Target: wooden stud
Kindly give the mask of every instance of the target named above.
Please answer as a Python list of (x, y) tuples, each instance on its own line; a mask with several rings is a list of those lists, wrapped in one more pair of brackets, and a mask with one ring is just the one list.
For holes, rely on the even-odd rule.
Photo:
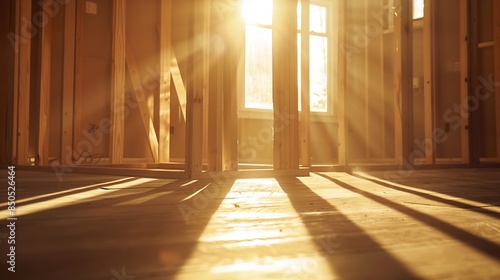
[(426, 144), (425, 152), (425, 164), (435, 164), (435, 147), (433, 139), (434, 121), (434, 94), (435, 90), (434, 65), (434, 29), (433, 25), (434, 17), (434, 8), (433, 10), (434, 1), (429, 0), (425, 0), (424, 7), (423, 29), (424, 53), (424, 128), (424, 132)]
[(198, 176), (202, 172), (203, 122), (203, 101), (204, 83), (203, 79), (206, 75), (202, 72), (207, 68), (203, 65), (205, 62), (203, 49), (207, 47), (206, 38), (203, 33), (205, 30), (205, 25), (209, 23), (209, 19), (205, 17), (205, 9), (208, 9), (208, 0), (194, 1), (190, 18), (189, 37), (190, 37), (189, 48), (191, 54), (189, 58), (189, 69), (191, 69), (191, 76), (188, 80), (187, 97), (187, 113), (186, 122), (187, 126), (186, 161), (186, 170), (190, 178)]
[(19, 25), (18, 34), (22, 39), (19, 49), (18, 55), (19, 63), (17, 102), (18, 102), (17, 114), (17, 164), (22, 165), (29, 165), (29, 133), (30, 92), (31, 54), (31, 30), (29, 25), (31, 24), (31, 15), (32, 9), (31, 0), (21, 0), (20, 2)]
[(125, 6), (126, 0), (113, 0), (113, 31), (112, 68), (111, 115), (111, 122), (112, 128), (110, 140), (110, 158), (112, 164), (117, 164), (122, 162), (123, 158), (124, 136), (124, 112), (123, 108), (125, 104), (125, 63), (126, 49), (125, 18), (126, 11)]
[(237, 98), (238, 63), (244, 49), (244, 24), (235, 9), (234, 11), (227, 13), (224, 24), (223, 36), (226, 50), (224, 54), (223, 63), (223, 91), (222, 102), (223, 108), (222, 133), (222, 166), (223, 170), (238, 170), (238, 147), (237, 143), (238, 135), (238, 129)]
[[(369, 72), (369, 68), (370, 60), (374, 58), (370, 56), (373, 52), (373, 45), (369, 45), (363, 49), (363, 63), (360, 67), (363, 71), (363, 79), (360, 79), (360, 81), (363, 85), (363, 95), (362, 97), (364, 101), (364, 128), (363, 132), (364, 150), (364, 156), (367, 160), (372, 157), (372, 154), (370, 145), (371, 141), (370, 140), (369, 133), (371, 125), (371, 114), (370, 116), (371, 108), (374, 104), (370, 104), (371, 95), (371, 91), (370, 87), (374, 82), (371, 78), (371, 74), (374, 74)], [(362, 13), (361, 26), (364, 26), (364, 31), (366, 35), (368, 31), (368, 18), (369, 0), (364, 0), (361, 7)]]
[[(369, 72), (371, 72), (371, 77), (369, 81), (372, 83), (373, 101), (368, 102), (372, 104), (371, 109), (373, 116), (373, 124), (369, 132), (368, 139), (374, 137), (373, 145), (371, 143), (371, 148), (373, 155), (380, 159), (386, 159), (386, 125), (385, 121), (386, 115), (385, 88), (384, 82), (385, 74), (384, 47), (384, 37), (382, 24), (378, 23), (380, 32), (377, 35), (373, 40), (373, 54), (374, 58), (369, 66)], [(370, 18), (374, 19), (374, 11), (378, 11), (377, 17), (380, 17), (382, 9), (383, 3), (379, 0), (378, 3), (372, 3), (368, 17), (368, 25), (371, 24)]]
[(71, 161), (72, 165), (74, 158), (79, 158), (79, 155), (73, 153), (73, 151), (81, 140), (82, 134), (82, 115), (83, 93), (84, 71), (84, 39), (85, 9), (85, 1), (76, 1), (76, 24), (75, 31), (76, 29), (75, 40), (75, 68), (74, 85), (73, 116), (73, 149), (65, 152), (71, 152), (71, 155), (66, 155), (64, 161)]
[(494, 77), (495, 77), (494, 81), (496, 81), (495, 85), (495, 97), (496, 127), (497, 161), (500, 161), (500, 87), (497, 86), (497, 84), (500, 80), (500, 1), (496, 0), (493, 4), (493, 9), (494, 17), (493, 15), (494, 25), (494, 42), (495, 46), (494, 51), (494, 63), (495, 67), (494, 69), (495, 73)]
[[(19, 78), (20, 46), (14, 46), (14, 62), (13, 85), (12, 110), (12, 136), (11, 140), (12, 144), (11, 157), (11, 163), (13, 164), (18, 163), (17, 145), (18, 137), (18, 112), (19, 86), (20, 76)], [(16, 35), (21, 35), (20, 30), (20, 11), (21, 1), (10, 1), (14, 3), (14, 31)]]
[(412, 51), (412, 28), (411, 17), (412, 5), (410, 0), (394, 0), (395, 11), (394, 24), (394, 80), (395, 123), (395, 155), (397, 163), (403, 165), (413, 164), (413, 155), (410, 151), (413, 145), (412, 141), (413, 127), (413, 123), (412, 118), (413, 114), (412, 95)]
[(298, 154), (299, 148), (298, 123), (298, 95), (297, 72), (297, 17), (296, 8), (297, 2), (293, 0), (274, 0), (272, 45), (273, 53), (273, 99), (274, 121), (274, 170), (290, 170), (299, 168), (299, 158)]
[[(338, 131), (338, 165), (345, 166), (349, 165), (348, 155), (347, 140), (348, 131), (347, 128), (346, 103), (346, 65), (347, 53), (345, 53), (346, 49), (342, 47), (339, 47), (338, 52), (338, 82), (337, 101)], [(338, 34), (339, 46), (344, 46), (346, 38), (345, 34), (346, 26), (345, 17), (346, 5), (346, 1), (338, 1), (339, 5), (338, 18), (339, 23)]]
[[(468, 103), (467, 105), (469, 87), (468, 84), (468, 71), (469, 73), (468, 56), (469, 50), (467, 38), (468, 38), (469, 23), (468, 20), (468, 8), (469, 0), (460, 0), (460, 71), (460, 99), (462, 103), (461, 106), (468, 108)], [(462, 116), (461, 135), (461, 153), (462, 163), (468, 163), (470, 158), (469, 153), (469, 122), (468, 115)]]
[(221, 37), (224, 38), (224, 17), (222, 17), (212, 9), (210, 23), (212, 37), (210, 39), (210, 69), (209, 74), (210, 78), (208, 104), (208, 133), (207, 137), (208, 149), (208, 154), (207, 169), (210, 171), (222, 171), (223, 169), (222, 159), (223, 137), (223, 96), (224, 86), (223, 82), (224, 68), (224, 49)]
[(209, 72), (210, 74), (210, 39), (211, 33), (210, 35), (211, 26), (210, 28), (211, 12), (211, 1), (207, 1), (205, 4), (203, 17), (205, 18), (205, 23), (203, 27), (203, 38), (205, 45), (203, 49), (203, 79), (202, 77), (203, 85), (203, 137), (202, 160), (205, 165), (208, 161), (208, 151), (209, 147), (208, 143), (209, 123), (209, 113), (210, 79)]
[(160, 38), (160, 82), (159, 105), (159, 139), (158, 144), (159, 162), (168, 162), (170, 159), (170, 109), (171, 91), (170, 93), (171, 83), (170, 71), (171, 65), (171, 11), (172, 5), (171, 0), (161, 1)]
[(127, 43), (125, 47), (126, 59), (126, 63), (131, 80), (135, 97), (139, 107), (139, 110), (143, 124), (148, 140), (149, 145), (153, 160), (155, 163), (158, 162), (159, 156), (159, 145), (153, 121), (148, 107), (146, 95), (142, 86), (141, 78), (139, 72), (133, 51), (130, 44)]
[[(41, 28), (41, 67), (40, 88), (39, 119), (37, 151), (38, 156), (37, 165), (48, 165), (49, 149), (49, 127), (50, 105), (50, 98), (51, 62), (51, 17), (46, 13), (42, 13), (43, 20), (44, 24)], [(52, 0), (44, 0), (42, 6), (44, 11), (52, 5)]]
[[(470, 28), (471, 32), (469, 37), (470, 45), (473, 49), (470, 53), (470, 60), (475, 63), (470, 63), (470, 77), (475, 77), (474, 79), (470, 79), (470, 90), (477, 88), (478, 84), (477, 78), (480, 74), (479, 63), (476, 63), (480, 60), (479, 51), (476, 47), (479, 41), (477, 29), (479, 31), (478, 21), (478, 17), (483, 16), (479, 14), (478, 7), (478, 0), (470, 0)], [(482, 147), (481, 126), (482, 128), (480, 112), (476, 111), (474, 112), (470, 112), (469, 123), (470, 139), (469, 162), (472, 164), (479, 164), (482, 152), (481, 145)]]
[(61, 123), (62, 121), (61, 146), (60, 155), (62, 164), (66, 166), (72, 165), (72, 159), (71, 150), (73, 138), (73, 111), (75, 75), (75, 36), (76, 14), (76, 1), (69, 1), (64, 7), (65, 11), (64, 24), (64, 34), (63, 67), (63, 76), (62, 109), (62, 114)]
[(302, 9), (301, 22), (302, 33), (301, 38), (301, 55), (300, 53), (301, 61), (301, 67), (300, 71), (301, 79), (301, 120), (300, 127), (301, 131), (300, 135), (301, 139), (300, 140), (301, 162), (302, 166), (311, 167), (311, 135), (310, 126), (311, 122), (310, 105), (310, 57), (309, 36), (310, 4), (310, 0), (302, 0), (301, 5)]
[[(14, 150), (13, 147), (13, 134), (14, 117), (13, 112), (15, 111), (14, 106), (14, 98), (15, 78), (17, 69), (15, 55), (15, 45), (4, 51), (8, 58), (5, 62), (9, 70), (6, 79), (8, 82), (5, 86), (6, 91), (4, 95), (0, 98), (1, 106), (5, 111), (4, 118), (5, 124), (4, 130), (5, 136), (0, 142), (2, 145), (3, 143), (0, 153), (0, 164), (13, 164), (12, 158)], [(7, 36), (18, 34), (15, 29), (17, 16), (16, 5), (16, 1), (12, 1), (10, 0), (3, 3), (9, 12), (7, 16), (8, 27), (7, 31), (10, 35)]]

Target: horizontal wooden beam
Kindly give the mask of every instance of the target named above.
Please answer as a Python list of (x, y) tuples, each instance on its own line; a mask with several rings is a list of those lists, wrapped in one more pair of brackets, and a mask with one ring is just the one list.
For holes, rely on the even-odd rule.
[(493, 47), (495, 46), (495, 42), (493, 41), (489, 41), (491, 42), (485, 42), (479, 43), (477, 44), (477, 48), (480, 49), (484, 48)]

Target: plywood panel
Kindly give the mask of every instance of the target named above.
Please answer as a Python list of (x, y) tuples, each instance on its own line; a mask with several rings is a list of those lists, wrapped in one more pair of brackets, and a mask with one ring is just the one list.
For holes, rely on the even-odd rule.
[(146, 94), (142, 85), (142, 81), (140, 77), (137, 65), (133, 51), (130, 44), (126, 44), (125, 48), (126, 56), (126, 62), (128, 70), (132, 82), (134, 95), (139, 107), (140, 114), (145, 131), (147, 136), (148, 142), (152, 157), (154, 162), (158, 162), (159, 156), (159, 147), (158, 140), (152, 118), (148, 107), (146, 98)]

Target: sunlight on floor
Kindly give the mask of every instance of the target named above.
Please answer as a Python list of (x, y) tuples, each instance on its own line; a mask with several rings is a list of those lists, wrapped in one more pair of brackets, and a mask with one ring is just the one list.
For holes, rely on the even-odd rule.
[[(83, 200), (94, 198), (114, 192), (124, 188), (136, 186), (158, 180), (157, 179), (139, 178), (132, 180), (124, 179), (81, 187), (80, 188), (70, 189), (56, 193), (52, 193), (48, 195), (37, 196), (24, 200), (20, 200), (16, 209), (15, 217), (18, 217), (52, 209), (59, 208), (75, 204)], [(65, 195), (39, 202), (28, 204), (25, 203), (31, 201), (38, 199), (55, 196), (75, 191), (89, 189), (90, 187), (91, 190)], [(5, 210), (0, 212), (0, 218), (2, 219), (7, 218), (9, 214), (7, 210)], [(111, 183), (115, 183), (112, 188), (103, 191), (99, 186), (107, 186)]]
[[(472, 239), (500, 244), (500, 240), (497, 236), (500, 229), (496, 224), (495, 219), (481, 214), (443, 204), (442, 207), (430, 207), (430, 203), (439, 204), (438, 202), (397, 190), (345, 173), (322, 173), (323, 177), (312, 173), (310, 177), (299, 178), (303, 183), (313, 189), (320, 196), (331, 203), (338, 211), (349, 214), (349, 220), (365, 232), (387, 252), (412, 269), (415, 274), (427, 278), (426, 273), (442, 271), (443, 275), (447, 271), (453, 270), (453, 267), (470, 265), (471, 260), (480, 259), (488, 267), (495, 267), (496, 261), (481, 248)], [(332, 178), (358, 191), (354, 192), (349, 190), (356, 204), (354, 206), (349, 200), (342, 202), (337, 200), (337, 192), (345, 192), (346, 188), (339, 185), (336, 187), (328, 178)], [(446, 198), (452, 201), (463, 200), (458, 198), (405, 185), (386, 182), (404, 189), (417, 191), (421, 193), (431, 193), (437, 197)], [(449, 251), (455, 252), (456, 258), (450, 260)], [(472, 205), (481, 205), (483, 204), (470, 200), (466, 201)], [(479, 268), (476, 275), (499, 272), (480, 272)], [(367, 178), (381, 180), (366, 174), (362, 174)], [(407, 204), (412, 199), (420, 204)], [(466, 219), (470, 219), (469, 223), (463, 223)], [(441, 248), (435, 249), (438, 244)], [(331, 185), (327, 188), (320, 187)]]
[[(305, 279), (313, 279), (318, 275), (331, 275), (330, 269), (328, 265), (320, 255), (316, 246), (308, 235), (308, 231), (302, 224), (299, 216), (294, 209), (276, 180), (272, 179), (241, 179), (236, 181), (217, 211), (212, 217), (201, 236), (195, 250), (178, 275), (177, 279), (189, 279), (196, 270), (205, 263), (218, 264), (206, 268), (212, 274), (205, 279), (235, 279), (232, 277), (243, 277), (251, 275), (249, 279), (259, 277), (287, 278), (291, 275)], [(300, 243), (300, 250), (296, 249)]]

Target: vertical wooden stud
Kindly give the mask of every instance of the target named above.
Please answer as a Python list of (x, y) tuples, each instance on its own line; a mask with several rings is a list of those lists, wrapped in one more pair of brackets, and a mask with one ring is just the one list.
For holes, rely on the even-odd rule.
[[(42, 15), (44, 24), (41, 28), (41, 66), (40, 89), (39, 116), (38, 145), (37, 150), (38, 158), (37, 165), (48, 165), (49, 149), (49, 126), (50, 104), (50, 91), (51, 69), (51, 18), (45, 11)], [(52, 0), (44, 0), (42, 6), (44, 11), (52, 5)]]
[(125, 16), (126, 12), (125, 5), (126, 0), (113, 0), (113, 31), (112, 67), (112, 71), (111, 112), (111, 120), (112, 128), (110, 142), (110, 156), (112, 164), (117, 164), (122, 162), (123, 158), (124, 136), (124, 112), (123, 108), (125, 104), (124, 102), (125, 96), (125, 62), (126, 52)]
[[(338, 53), (338, 80), (337, 103), (337, 112), (339, 125), (338, 126), (338, 164), (342, 166), (347, 166), (349, 163), (347, 151), (348, 151), (347, 144), (347, 127), (346, 104), (345, 88), (346, 78), (346, 48), (340, 47)], [(345, 46), (345, 31), (346, 27), (345, 18), (345, 12), (346, 0), (341, 0), (339, 3), (339, 8), (338, 17), (339, 25), (338, 34), (339, 46)]]
[[(469, 87), (468, 84), (468, 71), (469, 73), (468, 56), (469, 51), (468, 42), (468, 32), (469, 28), (468, 13), (468, 0), (460, 0), (460, 71), (460, 98), (461, 102), (466, 102), (462, 106), (468, 107), (467, 104)], [(468, 115), (462, 117), (461, 132), (461, 159), (462, 163), (468, 163), (470, 158), (469, 151), (469, 120)]]
[(17, 164), (22, 165), (29, 165), (29, 133), (30, 127), (29, 123), (30, 93), (31, 53), (31, 15), (32, 9), (31, 0), (21, 0), (19, 9), (20, 9), (18, 21), (19, 21), (18, 35), (23, 39), (19, 45), (19, 52), (17, 53), (19, 61), (18, 67), (19, 73), (18, 71), (17, 112)]
[(500, 161), (500, 87), (497, 86), (497, 83), (500, 82), (500, 1), (494, 0), (493, 6), (493, 10), (494, 16), (493, 15), (494, 25), (494, 61), (495, 69), (494, 67), (495, 76), (494, 74), (495, 88), (495, 95), (496, 129), (496, 139), (497, 161)]
[(425, 0), (424, 5), (423, 31), (424, 45), (424, 121), (425, 147), (425, 164), (435, 164), (435, 147), (433, 139), (434, 121), (434, 91), (435, 87), (434, 68), (434, 29), (433, 25), (434, 19), (434, 8), (433, 10), (434, 1), (429, 0)]
[(296, 33), (297, 25), (297, 16), (296, 9), (297, 1), (293, 0), (274, 0), (272, 45), (273, 51), (273, 99), (274, 121), (274, 170), (287, 170), (298, 169), (299, 164), (298, 109), (297, 56), (297, 37)]
[(172, 5), (171, 0), (162, 0), (160, 6), (161, 4), (160, 49), (160, 76), (159, 117), (160, 115), (159, 124), (159, 162), (168, 162), (170, 159), (170, 109), (171, 91), (170, 93), (171, 83), (170, 71), (171, 63), (171, 27), (172, 17), (171, 13)]
[(205, 84), (203, 80), (205, 76), (203, 72), (206, 69), (203, 64), (205, 63), (204, 54), (204, 50), (207, 46), (206, 38), (204, 35), (205, 29), (205, 25), (209, 23), (209, 19), (205, 17), (206, 9), (209, 9), (208, 0), (194, 1), (190, 19), (189, 36), (190, 40), (189, 47), (190, 52), (189, 63), (189, 68), (192, 74), (188, 77), (187, 96), (187, 114), (186, 118), (187, 128), (186, 163), (186, 167), (189, 177), (194, 178), (202, 171), (203, 135), (203, 95)]
[(73, 110), (75, 74), (75, 38), (76, 16), (76, 1), (69, 1), (64, 7), (65, 11), (64, 22), (64, 34), (63, 67), (63, 81), (62, 104), (62, 114), (61, 123), (62, 121), (61, 146), (60, 155), (62, 164), (68, 166), (72, 164), (72, 155), (71, 155), (73, 136)]
[(411, 18), (412, 12), (412, 0), (395, 0), (394, 3), (394, 60), (394, 66), (395, 126), (395, 150), (396, 162), (405, 166), (413, 164), (413, 153), (409, 152), (412, 146), (412, 134), (413, 130), (412, 119), (413, 112), (412, 97), (412, 26)]
[[(82, 108), (84, 72), (84, 37), (85, 11), (85, 1), (76, 1), (76, 15), (75, 38), (75, 63), (74, 67), (75, 71), (74, 82), (73, 117), (73, 149), (65, 151), (71, 153), (71, 155), (66, 155), (65, 160), (70, 162), (79, 157), (79, 155), (74, 154), (73, 150), (77, 147), (79, 141), (81, 141), (82, 125)], [(109, 155), (111, 157), (111, 151)]]
[(310, 127), (311, 123), (310, 110), (310, 61), (309, 34), (310, 0), (302, 0), (301, 5), (302, 9), (301, 22), (302, 35), (301, 36), (301, 52), (300, 56), (301, 62), (301, 67), (300, 71), (301, 79), (301, 114), (300, 112), (301, 120), (300, 127), (301, 131), (300, 135), (301, 137), (300, 141), (301, 161), (302, 166), (311, 166), (311, 134)]

